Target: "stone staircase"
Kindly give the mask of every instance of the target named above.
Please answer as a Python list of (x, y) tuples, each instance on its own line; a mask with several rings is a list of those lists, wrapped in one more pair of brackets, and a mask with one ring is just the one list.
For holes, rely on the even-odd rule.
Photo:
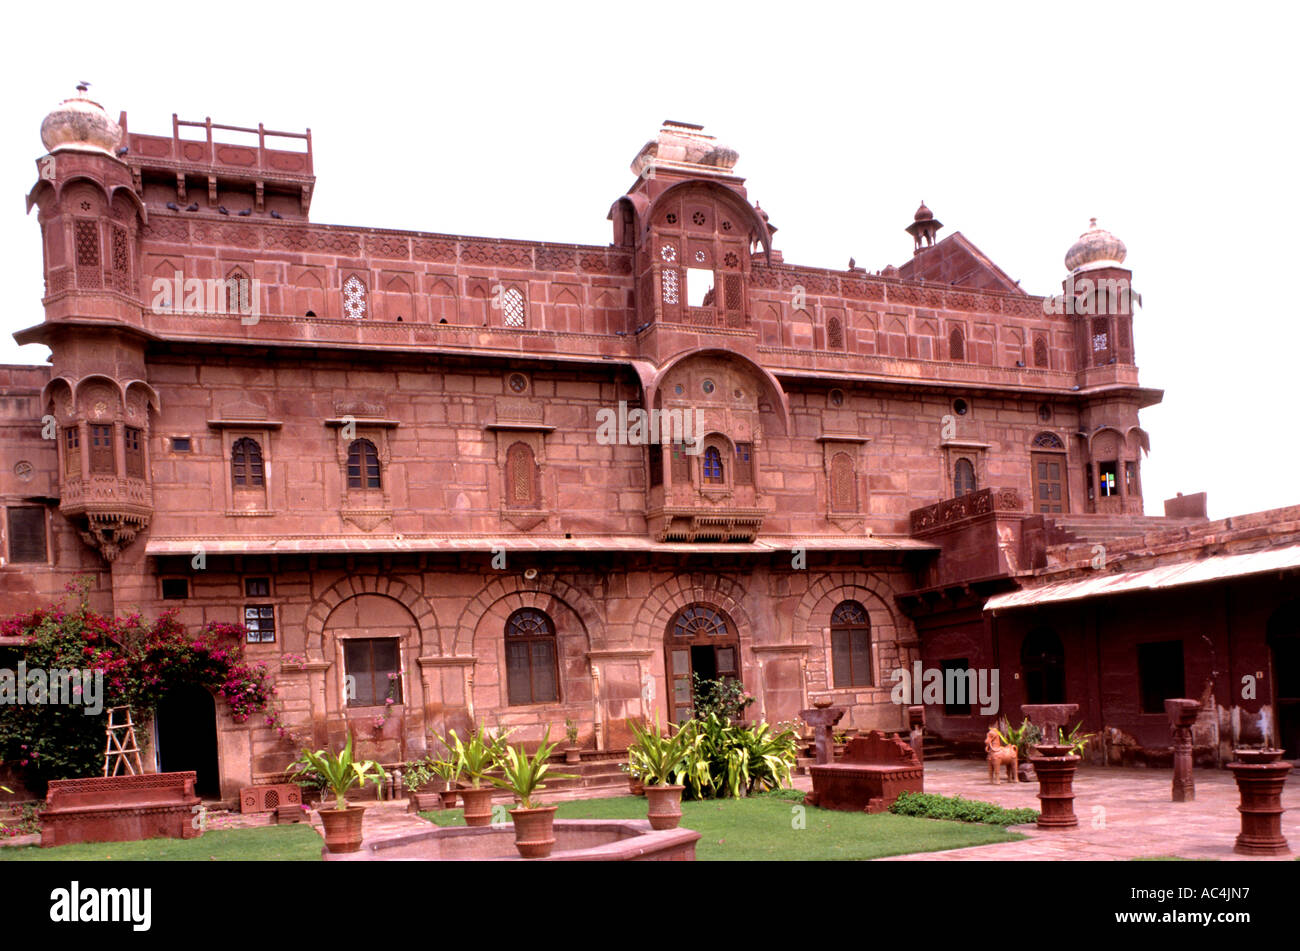
[(1199, 518), (1173, 518), (1162, 516), (1086, 513), (1047, 516), (1046, 521), (1056, 530), (1049, 535), (1048, 545), (1065, 543), (1100, 542), (1189, 526), (1206, 521)]
[(958, 759), (958, 753), (941, 738), (934, 734), (926, 732), (922, 737), (923, 758), (926, 763)]

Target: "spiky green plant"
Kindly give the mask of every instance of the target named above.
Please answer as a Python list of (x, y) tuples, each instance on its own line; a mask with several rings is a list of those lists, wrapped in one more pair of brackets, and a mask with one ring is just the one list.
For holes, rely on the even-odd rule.
[(459, 773), (464, 775), (475, 789), (481, 788), (482, 781), (488, 773), (498, 766), (505, 752), (507, 736), (514, 731), (509, 730), (494, 734), (481, 724), (468, 741), (462, 741), (454, 729), (449, 731), (450, 742), (444, 741), (456, 761)]
[(634, 758), (636, 765), (635, 775), (656, 785), (670, 785), (686, 756), (689, 743), (693, 740), (689, 728), (673, 729), (670, 723), (668, 730), (662, 730), (657, 721), (644, 726), (629, 720), (629, 726), (634, 735), (634, 742), (629, 748), (630, 763)]
[(500, 767), (503, 774), (502, 778), (492, 778), (491, 782), (501, 788), (510, 790), (519, 800), (523, 809), (534, 809), (533, 796), (539, 790), (545, 788), (543, 781), (548, 776), (553, 779), (577, 778), (575, 774), (552, 772), (548, 761), (556, 745), (549, 742), (550, 728), (548, 724), (540, 746), (530, 758), (522, 746), (506, 746), (500, 760)]
[(288, 771), (309, 781), (313, 778), (334, 792), (337, 810), (347, 809), (346, 794), (352, 787), (370, 782), (381, 785), (387, 775), (380, 764), (375, 760), (359, 761), (353, 759), (353, 736), (349, 732), (343, 752), (338, 753), (325, 749), (315, 751), (303, 750), (300, 758), (291, 765)]

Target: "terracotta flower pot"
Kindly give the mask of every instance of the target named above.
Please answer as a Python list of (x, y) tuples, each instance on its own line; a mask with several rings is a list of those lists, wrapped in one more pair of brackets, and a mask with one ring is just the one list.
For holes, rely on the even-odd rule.
[(331, 807), (318, 809), (324, 830), (325, 847), (330, 851), (335, 853), (354, 852), (359, 851), (362, 843), (362, 828), (365, 809), (360, 806), (351, 806), (342, 810)]
[(521, 806), (509, 812), (515, 825), (516, 847), (521, 856), (527, 859), (549, 857), (555, 843), (553, 827), (556, 806), (542, 807), (526, 809)]
[(490, 786), (480, 788), (464, 787), (458, 792), (464, 801), (464, 817), (467, 825), (474, 827), (490, 825), (492, 820), (492, 798), (495, 790)]
[(442, 800), (442, 794), (431, 791), (421, 791), (410, 794), (408, 804), (408, 812), (420, 812), (436, 810), (440, 807)]
[(663, 831), (678, 827), (681, 819), (681, 797), (684, 787), (680, 785), (647, 785), (644, 790), (648, 803), (648, 820), (655, 831)]
[(578, 747), (565, 747), (565, 764), (578, 764), (581, 760), (581, 749)]
[(640, 796), (644, 794), (644, 786), (642, 780), (630, 775), (628, 777), (629, 789), (631, 794)]

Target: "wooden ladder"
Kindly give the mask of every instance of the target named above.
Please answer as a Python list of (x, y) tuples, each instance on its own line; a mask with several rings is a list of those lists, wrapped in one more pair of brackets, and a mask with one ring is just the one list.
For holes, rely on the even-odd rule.
[[(144, 770), (141, 761), (130, 708), (125, 706), (109, 707), (109, 717), (106, 729), (106, 743), (104, 773), (105, 778), (121, 774), (130, 775), (142, 774)], [(124, 722), (118, 722), (119, 713), (125, 716)]]

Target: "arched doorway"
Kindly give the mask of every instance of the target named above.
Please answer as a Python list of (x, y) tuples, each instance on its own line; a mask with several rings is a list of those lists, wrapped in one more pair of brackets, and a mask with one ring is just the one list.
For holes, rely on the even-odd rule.
[(693, 673), (705, 679), (730, 679), (741, 680), (738, 636), (734, 625), (724, 613), (708, 605), (693, 604), (678, 611), (669, 622), (665, 636), (665, 661), (670, 687), (668, 706), (671, 723), (683, 723), (694, 715)]
[(160, 772), (195, 771), (197, 775), (195, 791), (202, 798), (220, 798), (215, 700), (206, 689), (195, 685), (183, 685), (170, 690), (159, 704), (155, 722), (159, 768)]
[(1273, 698), (1277, 723), (1277, 743), (1285, 749), (1284, 757), (1292, 759), (1300, 758), (1300, 602), (1291, 602), (1275, 612), (1269, 620), (1267, 638), (1271, 650)]
[(1028, 633), (1023, 643), (1021, 653), (1021, 667), (1026, 699), (1027, 704), (1065, 703), (1064, 651), (1059, 637), (1052, 629), (1040, 628)]

